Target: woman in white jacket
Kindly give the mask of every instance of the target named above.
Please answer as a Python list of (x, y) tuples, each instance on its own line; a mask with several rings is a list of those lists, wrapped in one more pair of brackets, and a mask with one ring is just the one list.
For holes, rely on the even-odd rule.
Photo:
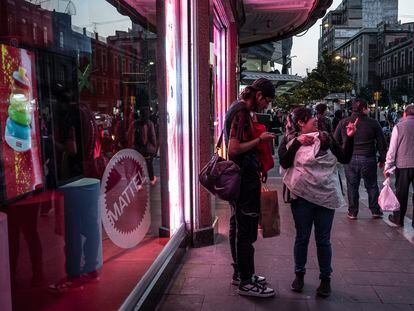
[(285, 170), (283, 180), (285, 184), (290, 191), (292, 196), (291, 207), (296, 229), (296, 233), (294, 249), (295, 271), (296, 277), (291, 286), (293, 291), (299, 292), (303, 291), (308, 245), (313, 224), (315, 228), (315, 236), (321, 283), (317, 290), (318, 295), (325, 297), (329, 296), (331, 291), (330, 283), (332, 251), (330, 240), (330, 234), (334, 217), (335, 208), (339, 207), (344, 203), (340, 191), (336, 168), (337, 161), (347, 163), (351, 160), (353, 149), (353, 137), (355, 133), (357, 121), (348, 124), (347, 129), (348, 138), (341, 147), (330, 134), (323, 132), (318, 132), (317, 119), (313, 117), (311, 110), (306, 108), (296, 108), (290, 115), (290, 122), (293, 127), (293, 131), (283, 139), (278, 150), (280, 165)]

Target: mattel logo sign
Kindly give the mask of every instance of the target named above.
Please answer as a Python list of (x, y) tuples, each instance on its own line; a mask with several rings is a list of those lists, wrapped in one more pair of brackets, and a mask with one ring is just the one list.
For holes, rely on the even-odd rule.
[(122, 248), (131, 248), (138, 244), (145, 236), (150, 226), (150, 196), (149, 183), (147, 169), (145, 160), (142, 155), (132, 149), (123, 149), (113, 156), (106, 168), (103, 176), (101, 185), (100, 206), (102, 214), (102, 221), (106, 232), (113, 243)]

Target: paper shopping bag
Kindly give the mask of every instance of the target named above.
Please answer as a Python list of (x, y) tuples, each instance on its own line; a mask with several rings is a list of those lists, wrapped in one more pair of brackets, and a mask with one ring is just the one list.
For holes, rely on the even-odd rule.
[(261, 194), (261, 201), (260, 220), (262, 231), (263, 238), (278, 236), (280, 233), (280, 219), (278, 199), (278, 194), (276, 190), (269, 191), (267, 188), (263, 187)]

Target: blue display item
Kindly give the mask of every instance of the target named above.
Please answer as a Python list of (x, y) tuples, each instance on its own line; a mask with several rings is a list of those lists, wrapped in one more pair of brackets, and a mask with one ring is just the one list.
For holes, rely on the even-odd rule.
[(68, 276), (75, 277), (85, 273), (93, 272), (101, 268), (103, 263), (102, 250), (101, 225), (101, 214), (99, 205), (100, 187), (100, 182), (98, 179), (84, 178), (65, 185), (59, 188), (64, 194), (65, 241), (66, 263), (66, 272)]
[(28, 151), (31, 147), (31, 126), (23, 126), (18, 124), (9, 118), (8, 118), (6, 122), (5, 140), (10, 147), (14, 150), (20, 152)]

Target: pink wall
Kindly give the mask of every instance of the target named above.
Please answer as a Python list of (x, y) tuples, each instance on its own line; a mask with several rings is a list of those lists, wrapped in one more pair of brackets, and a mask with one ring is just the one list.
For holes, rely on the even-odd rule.
[(8, 236), (7, 217), (4, 213), (0, 213), (0, 305), (2, 311), (12, 311), (11, 302), (10, 272), (9, 257)]

